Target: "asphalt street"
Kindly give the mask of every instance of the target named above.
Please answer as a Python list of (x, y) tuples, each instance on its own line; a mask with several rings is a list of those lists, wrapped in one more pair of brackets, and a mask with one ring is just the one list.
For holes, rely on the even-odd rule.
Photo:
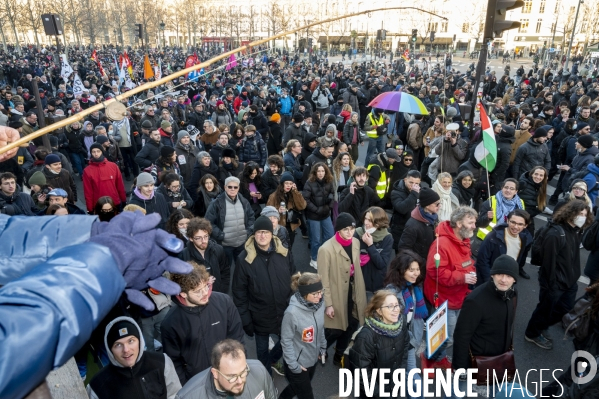
[[(514, 343), (516, 362), (522, 381), (533, 394), (538, 394), (538, 387), (547, 382), (551, 375), (549, 371), (543, 371), (543, 384), (539, 383), (541, 379), (540, 369), (547, 369), (551, 371), (567, 368), (574, 348), (571, 342), (563, 339), (563, 330), (560, 325), (553, 326), (549, 329), (554, 345), (553, 350), (544, 350), (524, 340), (524, 332), (528, 321), (538, 301), (537, 267), (527, 264), (525, 269), (532, 279), (528, 280), (520, 278), (517, 283), (519, 296), (514, 335)], [(324, 367), (318, 366), (313, 381), (313, 385), (316, 398), (327, 398), (333, 395), (338, 395), (339, 370), (330, 359)], [(301, 237), (298, 230), (293, 249), (293, 254), (298, 271), (315, 271), (309, 265), (310, 260), (308, 244), (308, 240)], [(255, 342), (252, 338), (245, 336), (249, 358), (256, 358)], [(83, 189), (81, 180), (76, 179), (79, 196), (78, 206), (85, 210), (83, 199)], [(275, 374), (274, 380), (279, 392), (287, 385), (285, 378)], [(534, 219), (536, 228), (542, 227), (547, 221), (547, 215), (541, 214)], [(578, 296), (582, 295), (584, 290), (588, 283), (588, 279), (584, 276), (580, 278)], [(358, 164), (363, 165), (368, 143), (360, 147), (360, 157)], [(589, 252), (581, 248), (581, 269), (584, 269)], [(557, 177), (550, 184), (549, 195), (553, 192)], [(328, 352), (332, 360), (333, 348)]]

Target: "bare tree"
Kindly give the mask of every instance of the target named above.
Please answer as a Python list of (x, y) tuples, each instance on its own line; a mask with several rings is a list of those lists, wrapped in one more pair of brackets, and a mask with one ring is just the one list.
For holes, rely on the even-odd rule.
[(39, 38), (39, 32), (42, 26), (42, 21), (41, 16), (44, 12), (44, 2), (33, 0), (26, 0), (22, 5), (23, 9), (22, 18), (22, 26), (29, 29), (33, 32), (36, 45), (40, 45)]
[(18, 36), (16, 27), (19, 22), (21, 15), (21, 7), (16, 0), (0, 0), (0, 18), (7, 21), (13, 33), (16, 45), (17, 51), (21, 54), (21, 49)]

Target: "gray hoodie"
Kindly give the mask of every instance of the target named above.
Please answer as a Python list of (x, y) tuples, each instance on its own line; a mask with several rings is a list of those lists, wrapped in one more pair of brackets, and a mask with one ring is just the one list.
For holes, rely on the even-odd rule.
[(301, 373), (301, 365), (305, 368), (313, 366), (318, 360), (319, 353), (326, 351), (327, 344), (325, 339), (324, 316), (325, 303), (316, 311), (308, 308), (300, 303), (295, 294), (290, 298), (290, 303), (284, 314), (281, 330), (281, 341), (284, 359), (289, 368), (292, 372), (297, 374)]
[[(111, 349), (107, 342), (107, 335), (113, 325), (122, 320), (127, 320), (136, 326), (139, 334), (140, 350), (136, 360), (136, 364), (140, 361), (144, 353), (145, 343), (141, 329), (134, 319), (125, 316), (121, 316), (114, 319), (106, 326), (104, 338), (104, 344), (106, 348), (108, 357), (112, 366), (123, 368), (125, 367), (115, 359)], [(164, 375), (166, 386), (168, 399), (174, 399), (177, 393), (182, 388), (172, 360), (164, 353), (165, 361)], [(90, 399), (98, 399), (98, 397), (91, 387), (89, 383), (86, 388)]]

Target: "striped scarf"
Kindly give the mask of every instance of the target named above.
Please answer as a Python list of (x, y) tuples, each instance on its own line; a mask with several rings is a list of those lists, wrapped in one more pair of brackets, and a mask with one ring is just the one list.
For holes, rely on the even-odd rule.
[[(418, 286), (414, 286), (413, 289), (414, 296), (416, 297), (416, 304), (415, 308), (414, 317), (420, 319), (426, 319), (428, 316), (428, 311), (426, 307), (422, 292)], [(414, 308), (414, 299), (409, 288), (413, 285), (409, 282), (407, 282), (407, 286), (402, 290), (402, 294), (404, 301), (405, 305), (404, 314), (408, 314), (410, 310)]]
[(365, 324), (371, 328), (375, 332), (380, 335), (393, 338), (399, 336), (402, 331), (402, 322), (403, 318), (401, 316), (396, 324), (387, 324), (383, 322), (379, 319), (375, 317), (370, 317), (365, 319)]

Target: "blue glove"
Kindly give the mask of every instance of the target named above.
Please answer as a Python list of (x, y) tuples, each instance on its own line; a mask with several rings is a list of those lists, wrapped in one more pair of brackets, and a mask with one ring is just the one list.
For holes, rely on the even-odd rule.
[(148, 286), (166, 294), (175, 295), (180, 294), (180, 286), (162, 276), (165, 271), (178, 274), (189, 274), (192, 270), (192, 266), (168, 254), (167, 251), (178, 254), (184, 247), (183, 242), (173, 235), (155, 227), (161, 222), (160, 214), (154, 213), (147, 216), (139, 212), (124, 212), (116, 216), (109, 222), (97, 222), (93, 224), (90, 241), (108, 247), (116, 261), (126, 283), (125, 291), (129, 301), (149, 311), (154, 310), (155, 306), (149, 298), (140, 291)]

